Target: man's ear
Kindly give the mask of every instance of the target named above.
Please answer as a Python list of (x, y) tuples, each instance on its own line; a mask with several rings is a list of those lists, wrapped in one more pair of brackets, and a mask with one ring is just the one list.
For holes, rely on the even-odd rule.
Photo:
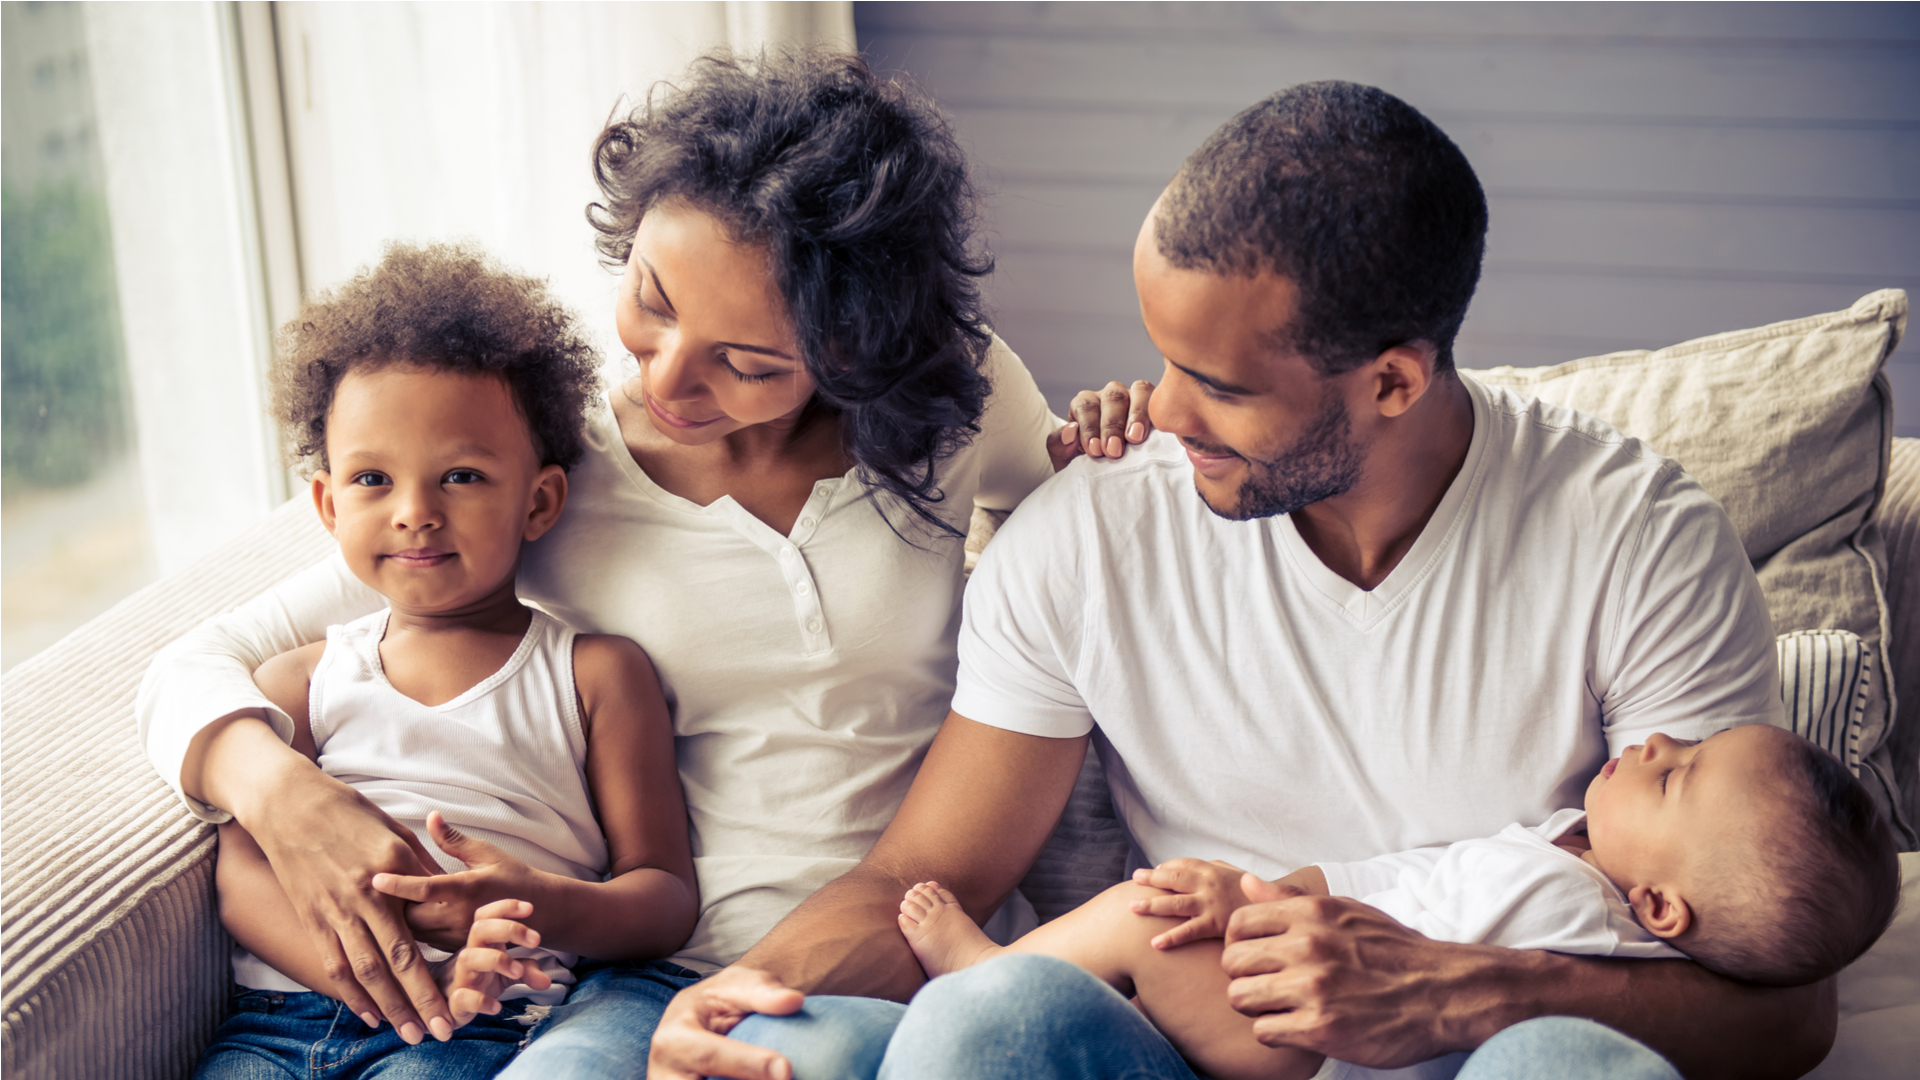
[(566, 470), (556, 464), (550, 464), (542, 468), (535, 481), (530, 509), (523, 535), (524, 542), (536, 540), (555, 525), (565, 505), (568, 489)]
[(319, 516), (323, 525), (330, 534), (336, 534), (336, 516), (331, 487), (331, 477), (328, 471), (322, 470), (314, 473), (312, 480), (312, 496)]
[(1426, 341), (1413, 341), (1384, 350), (1370, 366), (1374, 369), (1372, 383), (1375, 405), (1382, 417), (1391, 419), (1404, 414), (1425, 394), (1434, 381), (1437, 350)]
[(1685, 933), (1691, 925), (1691, 912), (1687, 903), (1675, 890), (1644, 886), (1635, 886), (1628, 892), (1628, 901), (1641, 925), (1656, 936), (1665, 939), (1672, 939)]

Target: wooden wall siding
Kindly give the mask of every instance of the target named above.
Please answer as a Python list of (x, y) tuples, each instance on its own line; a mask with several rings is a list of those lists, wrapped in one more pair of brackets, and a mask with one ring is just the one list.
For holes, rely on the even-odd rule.
[[(1072, 390), (1114, 377), (1156, 376), (1161, 362), (1139, 325), (1128, 257), (1142, 215), (1180, 162), (1221, 121), (1274, 90), (1296, 82), (1338, 77), (1383, 86), (1432, 116), (1469, 155), (1489, 195), (1492, 223), (1485, 274), (1459, 343), (1464, 366), (1545, 364), (1620, 348), (1656, 348), (1696, 336), (1842, 308), (1873, 288), (1904, 287), (1920, 301), (1920, 4), (1706, 4), (856, 3), (859, 44), (879, 67), (910, 73), (943, 103), (975, 160), (999, 267), (990, 285), (997, 326), (1059, 407)], [(1920, 348), (1897, 352), (1892, 369), (1901, 434), (1920, 434)]]

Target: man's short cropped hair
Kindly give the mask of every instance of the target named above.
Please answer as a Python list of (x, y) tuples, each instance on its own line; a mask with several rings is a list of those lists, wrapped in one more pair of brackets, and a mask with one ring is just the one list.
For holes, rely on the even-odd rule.
[(1291, 325), (1280, 329), (1283, 345), (1305, 356), (1327, 375), (1352, 370), (1393, 346), (1424, 340), (1436, 349), (1436, 371), (1453, 369), (1452, 346), (1479, 279), (1488, 218), (1484, 193), (1463, 153), (1438, 127), (1405, 102), (1378, 89), (1338, 80), (1292, 86), (1246, 109), (1218, 129), (1189, 157), (1167, 190), (1155, 218), (1159, 252), (1176, 267), (1249, 277), (1267, 270), (1293, 280), (1299, 291), (1299, 309)]
[(584, 412), (597, 386), (595, 351), (571, 312), (551, 296), (544, 280), (511, 273), (472, 246), (446, 244), (414, 245), (388, 244), (380, 262), (311, 301), (281, 330), (271, 379), (274, 413), (284, 432), (291, 460), (327, 470), (326, 425), (338, 385), (349, 372), (399, 364), (498, 378), (505, 384), (528, 428), (539, 462), (570, 468), (584, 455)]
[(1751, 842), (1731, 845), (1708, 856), (1702, 868), (1708, 888), (1694, 903), (1694, 924), (1673, 943), (1709, 970), (1758, 985), (1793, 986), (1816, 982), (1837, 972), (1864, 953), (1883, 934), (1895, 915), (1901, 886), (1897, 843), (1889, 823), (1864, 787), (1839, 760), (1806, 739), (1794, 736), (1780, 740), (1790, 748), (1779, 763), (1778, 786), (1769, 794), (1779, 800), (1774, 820), (1754, 823)]

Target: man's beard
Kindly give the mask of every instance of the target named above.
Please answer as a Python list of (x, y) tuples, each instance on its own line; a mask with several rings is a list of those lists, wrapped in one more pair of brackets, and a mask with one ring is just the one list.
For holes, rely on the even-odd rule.
[(1351, 439), (1351, 424), (1344, 402), (1332, 386), (1328, 387), (1321, 407), (1295, 443), (1274, 459), (1262, 460), (1240, 455), (1249, 465), (1248, 475), (1237, 491), (1235, 505), (1224, 510), (1202, 497), (1212, 511), (1228, 520), (1245, 520), (1290, 514), (1306, 506), (1345, 493), (1357, 484), (1363, 470), (1360, 449)]

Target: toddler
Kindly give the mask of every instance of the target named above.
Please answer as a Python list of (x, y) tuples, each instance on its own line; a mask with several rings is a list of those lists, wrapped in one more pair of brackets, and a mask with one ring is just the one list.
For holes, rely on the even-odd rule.
[(413, 901), (406, 914), (455, 1018), (395, 1031), (370, 1012), (356, 1020), (330, 993), (323, 959), (257, 845), (237, 824), (222, 825), (216, 875), (222, 920), (236, 939), (237, 1008), (203, 1057), (197, 1076), (307, 1075), (316, 1060), (340, 1078), (409, 1069), (447, 1076), (492, 1076), (527, 1038), (530, 1025), (565, 996), (578, 955), (637, 960), (673, 954), (693, 930), (698, 897), (667, 708), (647, 655), (625, 638), (579, 633), (518, 601), (514, 581), (522, 547), (554, 526), (566, 501), (568, 468), (583, 456), (583, 412), (595, 384), (593, 351), (541, 282), (510, 275), (466, 248), (393, 246), (380, 263), (308, 306), (284, 332), (274, 375), (275, 408), (299, 458), (312, 463), (315, 506), (355, 576), (389, 600), (388, 610), (328, 630), (326, 640), (269, 659), (254, 675), (265, 696), (292, 720), (292, 746), (411, 831), (428, 877), (376, 876), (375, 887)]
[[(1269, 884), (1226, 864), (1181, 859), (1145, 871), (1002, 949), (986, 939), (948, 891), (931, 882), (914, 886), (901, 905), (900, 926), (929, 977), (966, 967), (1004, 951), (1036, 952), (1073, 961), (1128, 995), (1198, 1070), (1218, 1080), (1348, 1075), (1367, 1072), (1305, 1051), (1264, 1046), (1253, 1038), (1250, 1019), (1229, 1007), (1221, 944), (1231, 913), (1251, 900), (1303, 894), (1355, 897), (1433, 939), (1621, 957), (1690, 957), (1707, 969), (1743, 981), (1781, 987), (1826, 979), (1866, 950), (1891, 922), (1900, 878), (1893, 834), (1860, 784), (1836, 759), (1788, 730), (1760, 725), (1731, 728), (1697, 744), (1656, 735), (1606, 764), (1587, 790), (1584, 812), (1563, 809), (1537, 828), (1511, 825), (1494, 837), (1342, 864), (1318, 863)], [(1433, 1072), (1450, 1076), (1458, 1061), (1435, 1059)]]

